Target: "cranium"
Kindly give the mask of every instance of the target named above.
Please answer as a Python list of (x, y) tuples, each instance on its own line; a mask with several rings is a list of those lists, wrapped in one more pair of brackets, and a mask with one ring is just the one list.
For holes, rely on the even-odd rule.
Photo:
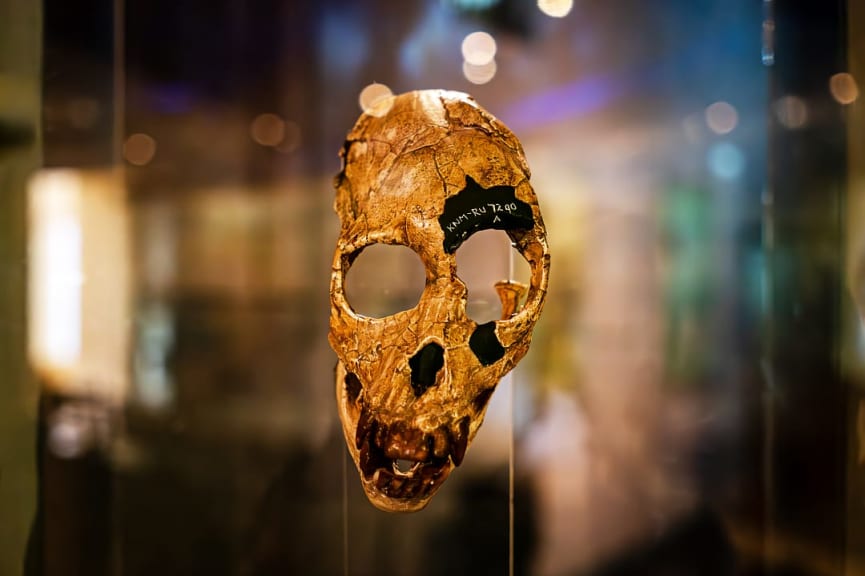
[[(505, 126), (463, 93), (432, 90), (411, 92), (386, 99), (360, 116), (342, 149), (343, 168), (336, 180), (335, 209), (342, 222), (332, 267), (329, 342), (337, 354), (336, 395), (344, 436), (370, 502), (385, 511), (413, 511), (423, 508), (455, 467), (459, 466), (484, 417), (488, 401), (501, 377), (512, 369), (528, 350), (531, 334), (543, 304), (548, 281), (549, 257), (543, 222), (520, 143)], [(426, 270), (425, 290), (415, 308), (381, 318), (364, 317), (354, 311), (345, 294), (345, 276), (360, 251), (375, 243), (403, 245), (417, 252)], [(480, 325), (466, 315), (467, 287), (458, 275), (455, 254), (461, 243), (477, 230), (504, 229), (531, 269), (530, 287), (503, 281), (496, 286), (502, 301), (502, 319)]]

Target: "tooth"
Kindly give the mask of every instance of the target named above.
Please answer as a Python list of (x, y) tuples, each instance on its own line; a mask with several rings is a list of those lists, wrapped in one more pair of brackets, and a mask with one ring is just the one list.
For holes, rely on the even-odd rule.
[(407, 480), (405, 478), (394, 475), (391, 479), (389, 484), (384, 491), (390, 495), (394, 495), (400, 493), (404, 484)]
[(402, 496), (406, 498), (412, 498), (416, 496), (418, 492), (422, 485), (421, 480), (413, 478), (407, 480), (403, 487), (403, 492)]
[(451, 458), (456, 466), (460, 466), (464, 458), (467, 449), (469, 430), (469, 421), (468, 417), (464, 417), (459, 422), (456, 430), (452, 431), (452, 435)]
[(391, 433), (391, 430), (388, 425), (383, 424), (379, 423), (376, 430), (374, 434), (375, 444), (379, 447), (385, 449), (388, 445), (388, 438)]
[(370, 444), (368, 441), (363, 443), (360, 449), (359, 459), (358, 459), (361, 470), (365, 476), (369, 476), (377, 467), (372, 457)]
[(431, 450), (434, 456), (438, 458), (445, 458), (448, 454), (448, 433), (443, 429), (438, 429), (431, 434), (431, 440), (432, 446)]
[(387, 458), (394, 460), (404, 458), (403, 450), (405, 441), (403, 435), (404, 430), (400, 422), (396, 422), (386, 429), (386, 434), (382, 435), (382, 441), (380, 444)]
[(394, 475), (385, 469), (377, 469), (373, 477), (373, 483), (377, 489), (386, 493), (387, 493), (387, 489), (393, 476)]
[(413, 452), (413, 458), (412, 458), (415, 462), (419, 462), (428, 460), (430, 453), (430, 443), (426, 441), (418, 441), (420, 434), (415, 436), (415, 448)]
[(369, 412), (364, 405), (362, 406), (356, 430), (355, 442), (356, 448), (360, 449), (373, 421)]

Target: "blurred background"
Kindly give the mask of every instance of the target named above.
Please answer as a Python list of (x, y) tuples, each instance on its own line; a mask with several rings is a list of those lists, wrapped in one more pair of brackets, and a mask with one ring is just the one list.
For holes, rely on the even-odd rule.
[[(865, 575), (865, 231), (865, 117), (859, 92), (865, 73), (865, 8), (855, 0), (616, 0), (329, 0), (318, 2), (283, 0), (0, 0), (0, 575), (434, 575), (440, 574), (625, 575)], [(332, 186), (344, 137), (363, 109), (384, 95), (429, 87), (465, 91), (512, 129), (523, 142), (549, 233), (552, 257), (550, 292), (529, 354), (495, 393), (486, 422), (465, 460), (424, 512), (387, 515), (367, 503), (341, 437), (334, 396), (334, 355), (327, 343), (330, 265), (338, 228)], [(457, 254), (474, 319), (496, 317), (493, 281), (526, 273), (503, 232), (475, 235)], [(411, 307), (419, 291), (411, 253), (360, 257), (350, 279), (357, 302)]]

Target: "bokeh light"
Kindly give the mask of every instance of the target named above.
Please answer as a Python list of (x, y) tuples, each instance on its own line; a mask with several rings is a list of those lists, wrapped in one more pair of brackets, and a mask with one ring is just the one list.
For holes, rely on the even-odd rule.
[(573, 0), (538, 0), (537, 4), (539, 9), (546, 15), (552, 17), (561, 18), (570, 13), (573, 7)]
[(50, 426), (47, 440), (48, 446), (54, 455), (63, 459), (73, 459), (81, 456), (88, 450), (91, 439), (89, 430), (83, 420), (65, 417), (67, 418), (56, 418)]
[(374, 82), (364, 87), (359, 96), (359, 104), (361, 109), (366, 113), (376, 116), (383, 116), (390, 108), (391, 97), (393, 94), (390, 88), (384, 84)]
[(859, 93), (858, 86), (854, 77), (848, 73), (839, 73), (834, 75), (830, 79), (830, 92), (835, 100), (844, 105), (851, 104), (857, 100)]
[(780, 124), (789, 129), (797, 129), (802, 127), (807, 123), (808, 117), (808, 111), (806, 103), (800, 98), (796, 96), (789, 95), (781, 98), (774, 103), (773, 108), (774, 113)]
[(150, 136), (143, 133), (136, 133), (128, 137), (123, 147), (123, 152), (124, 156), (129, 163), (138, 166), (144, 166), (151, 162), (155, 156), (157, 148), (157, 142)]
[(738, 123), (738, 114), (735, 108), (730, 104), (724, 101), (720, 101), (712, 104), (706, 108), (705, 115), (706, 124), (710, 129), (717, 134), (727, 134), (733, 131)]
[(729, 181), (736, 180), (743, 174), (745, 166), (745, 158), (744, 154), (738, 146), (728, 142), (718, 142), (711, 147), (707, 154), (707, 162), (709, 170), (713, 175), (722, 180)]
[(285, 122), (280, 116), (270, 113), (264, 113), (257, 116), (252, 122), (250, 126), (250, 135), (255, 142), (263, 146), (276, 147), (285, 139)]
[(485, 84), (493, 79), (497, 71), (497, 66), (495, 60), (492, 60), (482, 65), (474, 65), (466, 61), (463, 64), (463, 73), (466, 79), (474, 84)]
[(292, 153), (300, 147), (302, 140), (302, 134), (301, 129), (298, 123), (291, 121), (286, 121), (284, 125), (285, 133), (284, 138), (277, 148), (278, 151), (284, 153)]
[(461, 47), (463, 57), (465, 62), (474, 66), (483, 66), (493, 61), (496, 54), (497, 48), (495, 39), (488, 33), (481, 31), (477, 31), (469, 34), (464, 38)]

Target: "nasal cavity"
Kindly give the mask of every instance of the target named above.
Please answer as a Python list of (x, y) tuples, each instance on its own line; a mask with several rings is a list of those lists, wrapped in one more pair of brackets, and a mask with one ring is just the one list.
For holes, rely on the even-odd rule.
[(435, 384), (437, 374), (444, 364), (444, 352), (442, 347), (435, 343), (429, 343), (419, 350), (409, 361), (409, 365), (411, 369), (411, 384), (416, 396), (422, 395), (427, 389)]

